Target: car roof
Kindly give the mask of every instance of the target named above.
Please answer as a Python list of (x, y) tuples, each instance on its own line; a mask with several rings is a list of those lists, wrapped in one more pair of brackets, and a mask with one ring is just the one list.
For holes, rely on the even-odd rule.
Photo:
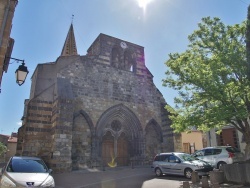
[(170, 154), (187, 154), (189, 153), (179, 152), (168, 152), (164, 153), (160, 153), (156, 155)]
[(207, 149), (220, 148), (228, 148), (233, 146), (214, 146), (212, 147), (206, 147), (203, 149)]
[(12, 159), (31, 159), (36, 160), (40, 160), (42, 159), (38, 157), (26, 156), (13, 156)]

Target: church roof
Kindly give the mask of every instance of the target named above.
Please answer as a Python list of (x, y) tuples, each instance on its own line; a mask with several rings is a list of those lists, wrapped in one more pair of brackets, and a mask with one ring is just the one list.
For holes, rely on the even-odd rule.
[(78, 55), (76, 45), (74, 33), (73, 24), (71, 23), (66, 39), (61, 53), (61, 56), (65, 56)]

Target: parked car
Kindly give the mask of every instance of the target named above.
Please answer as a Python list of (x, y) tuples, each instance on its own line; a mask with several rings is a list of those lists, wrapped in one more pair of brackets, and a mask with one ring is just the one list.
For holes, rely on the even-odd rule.
[(215, 147), (207, 147), (201, 150), (199, 150), (192, 154), (193, 156), (198, 158), (204, 161), (206, 161), (212, 164), (214, 168), (218, 168), (218, 170), (220, 166), (224, 164), (231, 164), (237, 162), (242, 161), (245, 155), (236, 148), (231, 146), (217, 146)]
[(213, 170), (213, 168), (208, 162), (202, 161), (186, 153), (173, 152), (171, 153), (161, 153), (156, 155), (153, 162), (152, 166), (153, 170), (158, 177), (164, 174), (182, 175), (183, 176), (190, 179), (192, 177), (192, 173), (193, 171), (197, 171), (199, 176), (206, 175), (208, 175), (208, 172)]
[(1, 173), (1, 177), (0, 186), (1, 188), (20, 187), (55, 187), (55, 183), (53, 178), (51, 175), (52, 170), (48, 169), (46, 165), (43, 160), (37, 157), (14, 156), (13, 158), (12, 156), (6, 166), (2, 169)]

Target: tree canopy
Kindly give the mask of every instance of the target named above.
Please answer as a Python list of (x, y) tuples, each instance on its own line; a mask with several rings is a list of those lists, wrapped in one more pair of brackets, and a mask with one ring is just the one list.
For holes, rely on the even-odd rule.
[(186, 51), (182, 53), (173, 53), (169, 55), (169, 60), (165, 63), (167, 67), (166, 77), (163, 81), (163, 85), (179, 91), (179, 95), (175, 99), (176, 106), (166, 106), (167, 110), (171, 113), (172, 127), (177, 132), (187, 131), (192, 127), (196, 127), (197, 129), (206, 131), (214, 127), (220, 130), (224, 126), (229, 124), (234, 126), (241, 132), (250, 136), (249, 125), (249, 120), (250, 104), (249, 100), (250, 94), (250, 82), (247, 75), (248, 68), (246, 56), (246, 20), (240, 24), (231, 25), (226, 25), (218, 18), (204, 17), (198, 25), (198, 29), (188, 36), (189, 44)]
[(0, 143), (0, 156), (5, 152), (7, 151), (7, 147), (1, 142)]

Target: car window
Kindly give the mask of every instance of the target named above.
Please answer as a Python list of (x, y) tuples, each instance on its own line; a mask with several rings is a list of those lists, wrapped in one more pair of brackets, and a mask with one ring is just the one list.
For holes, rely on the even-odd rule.
[(194, 154), (194, 156), (204, 156), (204, 151), (202, 150), (198, 150), (200, 151), (196, 151)]
[(228, 147), (225, 149), (229, 152), (233, 153), (240, 152), (240, 150), (236, 148), (232, 147)]
[(214, 149), (213, 152), (214, 155), (217, 155), (221, 153), (222, 151), (222, 149)]
[(169, 162), (171, 163), (175, 163), (177, 159), (174, 155), (170, 155), (169, 158)]
[(209, 155), (213, 155), (213, 149), (205, 149), (205, 153), (204, 154), (205, 156)]
[(155, 156), (154, 161), (161, 161), (161, 157), (162, 156), (159, 155)]
[(178, 153), (180, 154), (175, 154), (184, 161), (190, 161), (199, 160), (197, 158), (189, 154), (185, 153)]
[(7, 171), (10, 172), (16, 172), (33, 173), (41, 173), (49, 171), (47, 167), (42, 160), (30, 159), (12, 159), (7, 168)]
[(168, 155), (161, 155), (161, 161), (169, 162), (168, 161)]

